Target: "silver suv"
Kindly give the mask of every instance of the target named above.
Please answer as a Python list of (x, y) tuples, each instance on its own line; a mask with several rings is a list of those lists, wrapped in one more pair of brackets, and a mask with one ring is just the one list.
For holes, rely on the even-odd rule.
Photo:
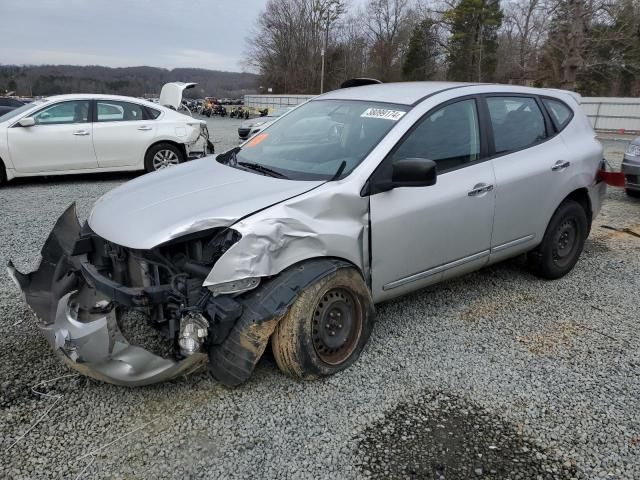
[[(40, 269), (25, 276), (9, 264), (9, 270), (42, 323), (41, 327), (53, 348), (69, 365), (90, 376), (116, 384), (143, 385), (164, 380), (208, 364), (213, 375), (228, 386), (246, 381), (270, 341), (278, 367), (294, 377), (305, 378), (332, 374), (353, 364), (369, 339), (375, 316), (375, 304), (526, 252), (533, 273), (548, 280), (562, 277), (575, 266), (606, 191), (597, 176), (603, 151), (573, 93), (511, 86), (428, 82), (375, 85), (343, 89), (322, 95), (292, 110), (244, 144), (214, 158), (210, 157), (130, 181), (99, 199), (85, 225), (80, 227), (73, 206), (60, 218), (43, 249)], [(122, 333), (133, 312), (145, 313), (148, 323), (164, 336), (170, 356), (130, 344)]]

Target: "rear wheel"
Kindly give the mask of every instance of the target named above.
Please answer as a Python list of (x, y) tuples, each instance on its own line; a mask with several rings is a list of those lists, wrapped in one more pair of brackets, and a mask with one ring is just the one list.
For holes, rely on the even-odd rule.
[(300, 294), (278, 325), (271, 339), (272, 348), (275, 359), (281, 371), (295, 378), (309, 378), (330, 375), (348, 367), (356, 361), (370, 337), (374, 321), (374, 312), (373, 303), (368, 289), (358, 271), (352, 268), (343, 268), (311, 285)]
[(541, 244), (534, 250), (528, 254), (528, 263), (534, 274), (547, 279), (556, 279), (565, 275), (573, 269), (583, 249), (589, 230), (588, 220), (585, 211), (579, 203), (572, 200), (567, 200), (558, 207), (547, 228)]
[(640, 198), (640, 190), (636, 190), (627, 188), (625, 191), (628, 196), (635, 198)]
[(145, 157), (145, 171), (150, 172), (160, 170), (178, 165), (184, 161), (184, 156), (180, 149), (173, 144), (165, 143), (159, 143), (149, 148)]

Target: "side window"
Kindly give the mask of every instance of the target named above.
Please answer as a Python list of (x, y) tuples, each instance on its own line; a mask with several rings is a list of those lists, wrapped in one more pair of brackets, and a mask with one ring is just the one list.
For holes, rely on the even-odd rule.
[(423, 158), (435, 161), (439, 173), (458, 167), (464, 164), (476, 161), (480, 158), (480, 141), (476, 103), (474, 99), (469, 99), (450, 104), (436, 110), (420, 120), (417, 126), (392, 154), (392, 162), (408, 158)]
[(547, 138), (544, 117), (533, 97), (488, 97), (487, 101), (494, 137), (494, 142), (496, 153), (505, 153), (525, 148)]
[(572, 116), (572, 112), (568, 106), (561, 102), (556, 100), (546, 99), (542, 99), (543, 102), (546, 108), (553, 120), (558, 130), (563, 129), (570, 120)]
[(89, 100), (78, 100), (58, 103), (42, 110), (33, 116), (34, 120), (37, 125), (66, 124), (89, 123)]
[(149, 107), (145, 107), (146, 110), (149, 118), (154, 120), (158, 118), (159, 117), (161, 112), (160, 111)]
[(106, 100), (97, 100), (97, 121), (100, 122), (125, 121), (130, 121), (143, 120), (143, 107), (134, 103)]

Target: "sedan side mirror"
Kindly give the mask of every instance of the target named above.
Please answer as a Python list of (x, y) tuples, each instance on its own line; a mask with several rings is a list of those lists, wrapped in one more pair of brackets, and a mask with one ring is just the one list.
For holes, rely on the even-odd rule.
[(33, 117), (26, 117), (19, 120), (18, 125), (19, 125), (23, 127), (30, 127), (35, 125), (35, 121)]
[(372, 179), (369, 185), (367, 194), (371, 195), (391, 190), (400, 187), (422, 187), (436, 185), (437, 177), (437, 168), (436, 163), (432, 160), (420, 158), (409, 158), (393, 162), (390, 174), (391, 178), (388, 178), (389, 172), (381, 178)]

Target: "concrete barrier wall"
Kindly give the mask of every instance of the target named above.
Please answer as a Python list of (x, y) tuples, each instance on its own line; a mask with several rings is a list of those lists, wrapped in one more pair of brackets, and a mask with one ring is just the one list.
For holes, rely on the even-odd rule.
[(290, 106), (295, 106), (308, 100), (309, 99), (314, 97), (314, 95), (301, 95), (245, 95), (244, 100), (245, 106), (251, 109), (260, 110), (267, 108), (271, 111)]
[(589, 118), (594, 129), (600, 131), (624, 131), (624, 133), (640, 133), (640, 98), (614, 97), (583, 97), (581, 104), (582, 108)]

